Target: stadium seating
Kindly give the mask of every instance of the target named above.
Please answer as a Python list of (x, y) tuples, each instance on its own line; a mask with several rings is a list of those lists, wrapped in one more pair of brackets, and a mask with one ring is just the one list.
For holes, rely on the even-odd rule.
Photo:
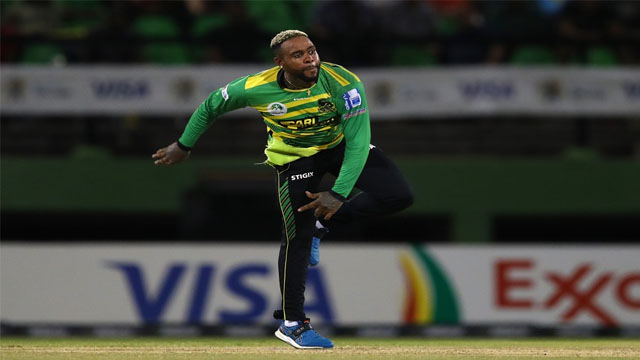
[(151, 39), (148, 43), (142, 46), (140, 51), (141, 59), (146, 62), (158, 64), (184, 64), (192, 62), (189, 47), (179, 41), (181, 31), (177, 24), (171, 17), (163, 15), (143, 15), (135, 19), (132, 28), (132, 33), (136, 36), (143, 39)]

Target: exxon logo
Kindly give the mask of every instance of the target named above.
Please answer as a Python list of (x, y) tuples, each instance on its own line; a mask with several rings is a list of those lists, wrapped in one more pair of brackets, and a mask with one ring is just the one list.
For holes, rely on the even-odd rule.
[(459, 88), (464, 98), (471, 100), (480, 99), (490, 99), (494, 100), (509, 99), (513, 97), (515, 93), (515, 88), (513, 83), (508, 81), (478, 80), (475, 81), (465, 82), (459, 85)]
[(138, 99), (146, 97), (150, 94), (150, 88), (148, 82), (144, 80), (116, 79), (109, 79), (111, 80), (96, 81), (91, 84), (94, 94), (99, 99), (106, 99), (129, 100)]

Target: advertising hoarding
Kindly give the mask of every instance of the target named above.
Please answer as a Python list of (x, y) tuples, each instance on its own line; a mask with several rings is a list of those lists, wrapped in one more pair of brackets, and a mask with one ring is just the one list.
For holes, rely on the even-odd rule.
[[(309, 269), (306, 293), (306, 313), (314, 322), (341, 325), (380, 324), (399, 325), (517, 323), (547, 325), (640, 326), (640, 248), (635, 246), (441, 246), (323, 244), (321, 265)], [(276, 261), (278, 248), (272, 245), (194, 244), (164, 245), (105, 243), (98, 245), (36, 245), (2, 244), (0, 248), (0, 321), (12, 323), (117, 324), (145, 325), (163, 323), (216, 324), (269, 323), (273, 311), (280, 307)]]

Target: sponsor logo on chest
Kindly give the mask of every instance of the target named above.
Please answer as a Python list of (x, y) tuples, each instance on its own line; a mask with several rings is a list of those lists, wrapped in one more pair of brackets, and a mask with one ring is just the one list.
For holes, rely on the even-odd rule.
[(337, 123), (338, 118), (334, 117), (321, 121), (320, 122), (317, 116), (312, 117), (301, 119), (281, 120), (277, 121), (280, 125), (289, 129), (296, 130), (305, 129), (316, 125), (329, 126)]

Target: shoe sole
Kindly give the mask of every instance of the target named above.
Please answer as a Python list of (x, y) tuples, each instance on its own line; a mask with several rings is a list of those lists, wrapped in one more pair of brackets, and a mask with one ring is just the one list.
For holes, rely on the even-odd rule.
[(294, 341), (294, 340), (284, 334), (278, 330), (275, 331), (275, 336), (282, 341), (298, 349), (325, 349), (324, 347), (318, 346), (302, 346)]
[[(313, 262), (313, 259), (310, 255), (309, 265), (312, 266), (317, 266), (319, 263), (320, 262), (319, 255), (318, 256), (317, 261)], [(320, 248), (319, 247), (319, 242), (321, 241), (318, 241), (318, 245), (316, 247)], [(313, 239), (312, 242), (312, 248), (314, 247), (313, 243)]]

